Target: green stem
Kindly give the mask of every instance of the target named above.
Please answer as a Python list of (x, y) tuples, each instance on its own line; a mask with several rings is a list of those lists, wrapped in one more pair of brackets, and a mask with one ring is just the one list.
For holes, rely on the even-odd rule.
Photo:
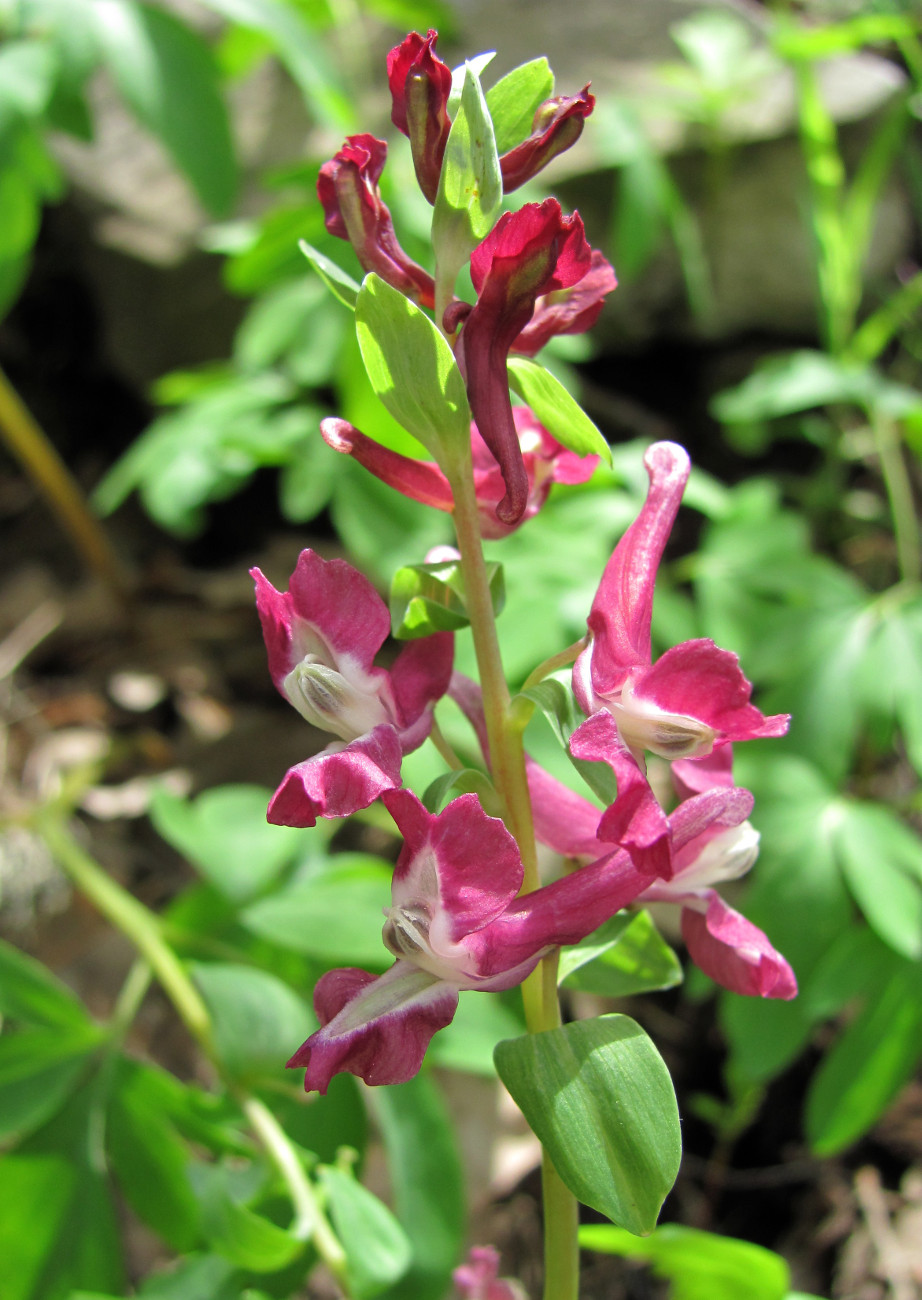
[(916, 514), (910, 482), (896, 422), (875, 410), (869, 410), (867, 414), (874, 433), (881, 470), (889, 500), (893, 522), (898, 562), (901, 578), (908, 582), (917, 582), (922, 576), (922, 560), (919, 522)]
[(45, 809), (35, 817), (35, 824), (54, 856), (76, 886), (121, 933), (131, 940), (143, 957), (132, 969), (116, 1005), (112, 1031), (118, 1036), (126, 1032), (147, 986), (150, 971), (154, 973), (185, 1025), (241, 1107), (253, 1131), (286, 1187), (296, 1215), (292, 1230), (299, 1239), (312, 1241), (321, 1259), (345, 1291), (345, 1253), (325, 1217), (313, 1187), (302, 1166), (298, 1153), (269, 1109), (259, 1099), (238, 1086), (227, 1075), (216, 1052), (211, 1018), (205, 1003), (172, 947), (166, 942), (160, 920), (105, 872), (84, 850), (63, 823), (59, 812)]
[(535, 668), (528, 676), (523, 685), (523, 690), (538, 684), (550, 675), (574, 662), (586, 645), (586, 638), (582, 638), (546, 660)]
[(461, 771), (465, 766), (454, 751), (442, 733), (434, 718), (429, 735), (430, 740), (449, 768), (455, 771)]
[[(518, 843), (524, 868), (523, 895), (540, 887), (531, 802), (527, 782), (521, 724), (510, 713), (510, 694), (503, 669), (490, 588), (483, 553), (469, 447), (446, 470), (454, 496), (454, 518), (461, 560), (465, 599), (479, 670), (493, 781), (505, 812), (504, 820)], [(548, 1156), (543, 1151), (542, 1178), (544, 1206), (545, 1300), (577, 1300), (579, 1287), (577, 1232), (578, 1204), (557, 1173)], [(538, 1033), (561, 1024), (556, 984), (557, 952), (543, 959), (521, 988), (528, 1032)]]
[(87, 565), (121, 601), (127, 595), (127, 584), (122, 567), (99, 521), (88, 508), (83, 493), (45, 434), (21, 400), (4, 373), (0, 369), (0, 436), (42, 494), (61, 526), (70, 536)]

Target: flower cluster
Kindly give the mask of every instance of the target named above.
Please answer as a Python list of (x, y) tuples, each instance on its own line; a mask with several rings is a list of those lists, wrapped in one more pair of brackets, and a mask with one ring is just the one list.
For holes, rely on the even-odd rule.
[[(524, 869), (517, 839), (469, 793), (433, 813), (402, 785), (401, 758), (428, 738), (436, 702), (449, 692), (473, 724), (489, 772), (492, 756), (477, 685), (452, 672), (453, 637), (443, 632), (409, 642), (387, 668), (374, 665), (391, 628), (387, 608), (366, 579), (345, 562), (303, 551), (285, 593), (253, 570), (271, 674), (279, 691), (310, 724), (334, 737), (323, 751), (290, 769), (270, 802), (269, 820), (294, 827), (348, 815), (380, 799), (403, 837), (383, 927), (383, 943), (395, 960), (382, 976), (354, 968), (328, 971), (315, 987), (318, 1028), (289, 1061), (305, 1069), (305, 1087), (325, 1091), (336, 1072), (349, 1071), (374, 1084), (405, 1082), (418, 1071), (432, 1035), (452, 1020), (462, 990), (505, 990), (522, 982), (552, 948), (579, 942), (625, 906), (650, 903), (675, 905), (690, 957), (714, 980), (738, 992), (779, 999), (795, 996), (795, 975), (764, 934), (721, 899), (716, 887), (748, 871), (758, 853), (758, 835), (748, 821), (754, 799), (732, 780), (732, 743), (784, 734), (789, 719), (760, 713), (735, 655), (701, 638), (651, 657), (651, 617), (656, 574), (689, 477), (689, 460), (681, 446), (661, 441), (645, 455), (650, 484), (645, 503), (611, 555), (588, 615), (587, 633), (573, 670), (572, 691), (586, 717), (569, 740), (573, 758), (607, 765), (616, 776), (617, 798), (601, 810), (525, 759), (536, 837), (570, 861), (570, 872), (522, 894)], [(556, 334), (583, 331), (593, 324), (616, 278), (606, 259), (588, 246), (581, 220), (550, 199), (502, 214), (469, 258), (475, 302), (450, 301), (439, 323), (454, 348), (474, 418), (470, 429), (473, 487), (482, 537), (500, 538), (541, 510), (553, 482), (578, 483), (592, 475), (596, 457), (579, 457), (551, 437), (528, 408), (512, 406), (506, 370), (510, 352), (532, 355)], [(318, 188), (329, 232), (349, 240), (363, 265), (424, 308), (435, 305), (434, 279), (401, 250), (378, 188), (386, 156), (386, 144), (366, 135), (352, 137), (320, 173)], [(436, 201), (449, 132), (450, 71), (434, 53), (436, 34), (408, 36), (387, 59), (395, 125), (409, 137), (417, 178), (428, 200)], [(340, 418), (322, 422), (323, 439), (404, 494), (448, 513), (456, 508), (452, 484), (438, 463), (398, 456)], [(550, 99), (538, 108), (530, 135), (499, 159), (505, 189), (514, 189), (575, 140), (594, 104), (587, 87), (578, 96)], [(492, 1257), (475, 1260), (457, 1283), (471, 1295), (504, 1294)], [(662, 803), (647, 778), (647, 755), (670, 764), (674, 797)]]

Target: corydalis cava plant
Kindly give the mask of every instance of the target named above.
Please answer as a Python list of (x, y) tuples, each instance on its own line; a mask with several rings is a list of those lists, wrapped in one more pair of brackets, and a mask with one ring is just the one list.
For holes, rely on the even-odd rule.
[[(460, 110), (452, 109), (452, 73), (435, 53), (436, 33), (409, 35), (387, 58), (394, 124), (409, 140), (417, 181), (434, 209), (432, 259), (406, 255), (381, 194), (388, 144), (368, 134), (351, 136), (320, 172), (318, 192), (328, 233), (349, 243), (368, 276), (355, 301), (360, 346), (373, 389), (435, 459), (401, 456), (341, 418), (324, 420), (322, 437), (398, 492), (453, 517), (458, 570), (444, 608), (472, 633), (480, 684), (452, 672), (453, 637), (429, 624), (397, 623), (397, 635), (413, 638), (395, 655), (388, 650), (388, 609), (366, 579), (348, 564), (303, 552), (284, 592), (254, 570), (271, 674), (280, 692), (308, 723), (332, 737), (324, 750), (289, 769), (270, 804), (270, 820), (302, 827), (381, 804), (403, 840), (383, 914), (381, 974), (356, 968), (330, 969), (317, 982), (314, 1001), (320, 1026), (291, 1056), (310, 1090), (325, 1091), (336, 1074), (349, 1071), (373, 1085), (406, 1082), (421, 1068), (431, 1037), (453, 1020), (461, 995), (522, 987), (528, 1035), (500, 1046), (497, 1068), (543, 1139), (563, 1143), (545, 1165), (547, 1300), (576, 1300), (575, 1194), (633, 1231), (649, 1232), (677, 1169), (678, 1123), (672, 1094), (648, 1082), (666, 1070), (651, 1044), (641, 1048), (652, 1074), (634, 1101), (607, 1093), (625, 1068), (627, 1043), (648, 1039), (623, 1016), (562, 1025), (553, 976), (558, 948), (580, 943), (627, 907), (672, 905), (691, 958), (713, 979), (736, 992), (786, 1000), (797, 992), (794, 973), (766, 936), (726, 902), (719, 889), (752, 868), (759, 848), (751, 794), (732, 781), (733, 743), (783, 735), (788, 718), (763, 716), (734, 654), (700, 638), (652, 656), (651, 621), (656, 576), (689, 474), (688, 456), (676, 443), (654, 443), (645, 458), (650, 484), (646, 500), (605, 566), (581, 642), (535, 669), (534, 681), (573, 661), (570, 704), (586, 715), (568, 741), (572, 758), (612, 771), (616, 790), (604, 808), (559, 782), (523, 751), (523, 724), (534, 699), (513, 701), (503, 671), (482, 539), (501, 539), (540, 515), (554, 484), (585, 483), (606, 445), (568, 394), (533, 359), (552, 338), (592, 327), (617, 279), (607, 258), (588, 243), (581, 218), (551, 198), (483, 213), (494, 182), (508, 195), (577, 140), (595, 103), (587, 87), (574, 97), (552, 95), (540, 69), (508, 74), (532, 95), (531, 128), (518, 107), (519, 139), (511, 141), (508, 121), (490, 122), (477, 75), (467, 66)], [(435, 782), (422, 800), (403, 785), (403, 757), (433, 738), (441, 760), (462, 767), (434, 723), (434, 710), (448, 693), (472, 725), (480, 770), (457, 774), (468, 787), (439, 811), (444, 782)], [(586, 1180), (598, 1163), (598, 1137), (572, 1120), (584, 1102), (593, 1115), (615, 1113), (634, 1146), (625, 1166)], [(559, 1040), (555, 1087), (570, 1099), (562, 1119), (534, 1081), (541, 1071), (511, 1068)], [(470, 1295), (514, 1294), (514, 1285), (497, 1279), (495, 1257), (482, 1253), (457, 1278)], [(448, 194), (479, 195), (481, 205), (453, 226), (439, 214)], [(603, 1072), (588, 1084), (575, 1063), (587, 1028)], [(464, 297), (443, 268), (457, 263), (460, 228), (474, 297)], [(648, 760), (671, 765), (671, 795), (648, 779)], [(538, 870), (537, 842), (559, 855), (543, 879)], [(535, 412), (511, 399), (513, 387), (531, 384)], [(613, 1160), (620, 1138), (614, 1133), (601, 1146)]]

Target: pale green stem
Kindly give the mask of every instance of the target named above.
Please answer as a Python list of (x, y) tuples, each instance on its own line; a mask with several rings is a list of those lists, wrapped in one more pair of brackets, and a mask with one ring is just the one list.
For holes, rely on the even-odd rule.
[(257, 1138), (285, 1184), (295, 1212), (294, 1234), (302, 1240), (311, 1240), (324, 1263), (345, 1291), (345, 1253), (325, 1217), (296, 1151), (269, 1109), (256, 1097), (235, 1085), (226, 1075), (215, 1049), (211, 1019), (205, 1003), (173, 949), (165, 941), (160, 920), (105, 872), (76, 841), (58, 816), (46, 810), (35, 817), (35, 824), (55, 858), (79, 890), (96, 906), (111, 924), (133, 942), (144, 959), (133, 967), (117, 1003), (113, 1023), (116, 1034), (124, 1034), (145, 991), (150, 970), (156, 976), (183, 1022), (238, 1101)]
[[(524, 868), (523, 895), (540, 887), (531, 802), (527, 783), (521, 725), (510, 715), (510, 695), (502, 663), (486, 566), (484, 561), (469, 449), (465, 449), (455, 465), (446, 468), (454, 499), (454, 518), (461, 558), (465, 600), (479, 669), (493, 781), (506, 814), (505, 819), (518, 844)], [(578, 1300), (579, 1280), (577, 1233), (578, 1205), (544, 1151), (541, 1168), (544, 1206), (545, 1300)], [(561, 1023), (556, 983), (557, 953), (545, 958), (521, 987), (528, 1031), (534, 1033), (557, 1027)]]
[(122, 600), (127, 594), (127, 585), (123, 569), (98, 520), (87, 506), (84, 495), (57, 452), (0, 369), (0, 436), (42, 494), (64, 531), (68, 533), (89, 568)]
[(442, 733), (434, 718), (428, 738), (451, 770), (458, 771), (462, 770), (465, 766), (454, 751)]
[(874, 410), (869, 410), (867, 414), (873, 430), (882, 473), (891, 509), (900, 575), (904, 581), (917, 582), (922, 574), (922, 541), (909, 478), (896, 422)]
[(586, 638), (582, 638), (546, 660), (535, 668), (528, 676), (523, 685), (523, 691), (538, 684), (550, 675), (574, 662), (586, 645)]

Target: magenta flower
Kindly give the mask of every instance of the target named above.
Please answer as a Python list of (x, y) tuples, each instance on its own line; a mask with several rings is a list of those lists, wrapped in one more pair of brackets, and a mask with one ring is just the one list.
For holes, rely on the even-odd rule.
[(333, 159), (323, 164), (318, 177), (317, 192), (325, 213), (325, 225), (328, 232), (351, 243), (364, 270), (376, 272), (380, 277), (418, 303), (432, 308), (434, 302), (434, 283), (431, 275), (408, 257), (397, 240), (389, 210), (381, 199), (378, 184), (386, 159), (387, 144), (369, 134), (349, 136)]
[(574, 666), (573, 689), (584, 711), (591, 714), (605, 708), (614, 716), (622, 742), (641, 763), (644, 750), (670, 760), (703, 758), (726, 742), (784, 735), (789, 725), (788, 715), (764, 716), (750, 701), (752, 687), (740, 669), (738, 657), (702, 637), (671, 648), (652, 664), (650, 632), (654, 586), (657, 569), (681, 500), (690, 467), (687, 453), (675, 443), (663, 442), (652, 445), (644, 458), (651, 484), (641, 513), (622, 537), (606, 567), (588, 618), (589, 640)]
[[(482, 537), (492, 540), (505, 536), (536, 514), (545, 503), (554, 482), (573, 484), (588, 481), (598, 464), (597, 456), (581, 457), (567, 450), (552, 437), (527, 407), (514, 406), (512, 414), (528, 484), (527, 506), (517, 523), (505, 524), (497, 518), (496, 507), (505, 492), (505, 486), (497, 463), (473, 423), (471, 429), (474, 482)], [(332, 449), (352, 456), (380, 479), (405, 495), (426, 505), (451, 513), (455, 505), (449, 482), (436, 463), (411, 459), (386, 448), (341, 419), (330, 417), (321, 422), (321, 434)]]
[(517, 1282), (510, 1279), (500, 1279), (498, 1275), (500, 1259), (499, 1254), (493, 1247), (472, 1247), (464, 1264), (454, 1270), (452, 1278), (461, 1300), (526, 1300), (524, 1291)]
[[(499, 465), (506, 491), (495, 512), (503, 524), (520, 522), (528, 503), (528, 482), (511, 407), (506, 367), (509, 352), (531, 319), (538, 298), (574, 286), (590, 271), (591, 254), (578, 213), (565, 218), (557, 201), (551, 197), (540, 204), (528, 204), (516, 212), (503, 213), (491, 232), (471, 254), (471, 274), (478, 299), (464, 321), (461, 345), (471, 410), (480, 433)], [(448, 325), (457, 324), (463, 313), (449, 308)]]
[(560, 334), (577, 334), (585, 332), (593, 327), (603, 307), (605, 296), (618, 286), (614, 269), (600, 251), (592, 250), (589, 270), (572, 288), (542, 296), (538, 299), (531, 319), (513, 343), (511, 351), (533, 356), (553, 337)]
[(413, 793), (392, 788), (381, 796), (406, 841), (394, 871), (391, 907), (385, 911), (384, 942), (398, 960), (380, 977), (355, 968), (328, 971), (315, 986), (314, 1006), (321, 1026), (290, 1059), (290, 1067), (306, 1066), (305, 1088), (325, 1091), (334, 1073), (354, 1072), (370, 1084), (401, 1083), (416, 1075), (433, 1034), (452, 1020), (461, 990), (503, 990), (521, 983), (551, 947), (578, 942), (633, 899), (650, 883), (650, 877), (638, 872), (622, 850), (519, 899), (523, 870), (517, 844), (500, 820), (486, 816), (473, 794), (459, 796), (438, 815), (429, 814)]
[[(724, 902), (714, 886), (745, 875), (757, 859), (759, 835), (747, 820), (754, 800), (748, 790), (717, 784), (682, 801), (668, 816), (660, 809), (658, 848), (668, 856), (668, 880), (647, 878), (635, 897), (635, 903), (668, 903), (680, 906), (682, 934), (692, 961), (716, 982), (737, 993), (788, 1000), (796, 996), (797, 984), (791, 967), (759, 929)], [(617, 807), (623, 798), (619, 768), (619, 800), (600, 817), (598, 808), (565, 787), (537, 765), (530, 762), (528, 773), (538, 839), (566, 856), (586, 859), (613, 851), (617, 862), (619, 844), (637, 869), (636, 828), (629, 846), (621, 835), (625, 812)], [(603, 736), (595, 753), (587, 744), (581, 751), (583, 757), (597, 758), (608, 749)], [(600, 713), (584, 726), (606, 723), (614, 727), (611, 717)], [(595, 847), (592, 842), (592, 825), (596, 826)]]
[(589, 92), (588, 84), (577, 95), (553, 97), (543, 102), (536, 111), (530, 135), (523, 142), (500, 157), (500, 163), (504, 193), (508, 194), (532, 178), (555, 157), (572, 146), (582, 133), (585, 120), (594, 109), (596, 99)]
[(373, 667), (373, 659), (390, 632), (389, 611), (368, 580), (343, 560), (326, 561), (309, 549), (301, 552), (286, 593), (277, 591), (258, 569), (252, 569), (271, 676), (279, 691), (309, 723), (338, 737), (324, 751), (290, 769), (269, 804), (268, 821), (289, 826), (313, 826), (317, 817), (342, 817), (369, 805), (384, 791), (400, 786), (401, 757), (424, 742), (432, 725), (432, 706), (447, 690), (453, 657), (452, 634), (440, 633), (405, 646), (389, 670)]
[(433, 53), (438, 33), (431, 28), (425, 38), (413, 31), (387, 55), (387, 70), (392, 99), (392, 122), (409, 139), (418, 183), (428, 201), (434, 204), (438, 189), (443, 158), (451, 123), (446, 111), (452, 83), (451, 70)]

